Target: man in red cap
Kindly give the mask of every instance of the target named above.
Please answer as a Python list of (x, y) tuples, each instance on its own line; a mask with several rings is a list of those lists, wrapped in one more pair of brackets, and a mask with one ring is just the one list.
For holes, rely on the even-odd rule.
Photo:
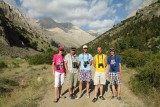
[(56, 54), (53, 56), (52, 63), (53, 61), (52, 66), (53, 74), (55, 81), (54, 80), (55, 85), (54, 83), (55, 89), (55, 100), (54, 101), (55, 103), (58, 102), (59, 99), (61, 95), (62, 86), (64, 82), (65, 72), (64, 63), (64, 59), (63, 54), (64, 48), (63, 47), (59, 47), (58, 50), (58, 54)]

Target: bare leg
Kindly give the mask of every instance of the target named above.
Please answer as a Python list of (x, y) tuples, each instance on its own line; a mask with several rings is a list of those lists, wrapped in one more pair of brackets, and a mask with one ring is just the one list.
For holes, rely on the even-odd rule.
[(95, 85), (95, 93), (94, 97), (97, 98), (98, 89), (98, 85)]
[(55, 100), (57, 100), (58, 96), (58, 87), (55, 87)]
[(80, 94), (78, 95), (82, 95), (82, 89), (83, 81), (81, 79), (79, 82), (79, 90)]
[(100, 88), (100, 96), (103, 96), (103, 85), (101, 83)]
[(116, 93), (115, 84), (113, 84), (112, 87), (113, 96), (116, 96)]
[(121, 85), (119, 83), (118, 85), (118, 97), (120, 97), (121, 89)]
[(89, 93), (90, 83), (91, 82), (87, 82), (86, 87), (87, 93)]
[(62, 87), (61, 85), (59, 88), (59, 93), (58, 94), (60, 99)]

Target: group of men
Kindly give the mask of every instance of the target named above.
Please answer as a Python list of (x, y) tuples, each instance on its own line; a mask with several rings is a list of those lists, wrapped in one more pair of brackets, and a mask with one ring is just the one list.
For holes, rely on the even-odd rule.
[[(52, 63), (53, 61), (52, 67), (54, 79), (55, 91), (55, 98), (54, 102), (56, 103), (62, 97), (61, 92), (65, 77), (66, 75), (67, 80), (67, 84), (69, 93), (69, 97), (72, 99), (80, 99), (82, 96), (82, 87), (85, 81), (86, 83), (86, 97), (89, 98), (90, 96), (90, 83), (92, 79), (92, 73), (91, 68), (92, 64), (95, 68), (94, 79), (95, 90), (94, 97), (92, 101), (92, 102), (96, 102), (98, 99), (98, 90), (100, 87), (100, 92), (99, 99), (105, 100), (103, 93), (104, 86), (106, 83), (106, 77), (110, 77), (110, 82), (112, 93), (112, 98), (110, 99), (118, 98), (116, 99), (121, 100), (120, 94), (121, 90), (121, 79), (122, 69), (120, 56), (115, 54), (115, 52), (114, 48), (110, 48), (110, 55), (107, 57), (104, 53), (103, 55), (102, 49), (101, 47), (97, 47), (97, 53), (93, 58), (92, 56), (88, 51), (88, 46), (84, 44), (83, 49), (83, 53), (78, 56), (76, 54), (76, 48), (72, 47), (67, 55), (63, 56), (64, 48), (59, 46), (58, 50), (58, 54), (53, 55)], [(77, 97), (75, 91), (75, 90), (77, 86), (78, 80), (79, 82), (79, 93)], [(116, 91), (116, 85), (118, 86)]]

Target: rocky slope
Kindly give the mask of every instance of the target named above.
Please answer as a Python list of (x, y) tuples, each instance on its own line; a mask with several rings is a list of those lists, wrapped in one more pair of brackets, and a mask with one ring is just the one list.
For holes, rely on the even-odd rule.
[[(48, 37), (50, 36), (45, 34), (46, 31), (42, 30), (40, 26), (36, 23), (37, 22), (28, 16), (22, 13), (16, 8), (13, 6), (6, 3), (2, 0), (0, 2), (0, 43), (4, 45), (9, 48), (8, 46), (13, 47), (11, 46), (15, 46), (21, 48), (31, 48), (38, 51), (45, 51), (50, 48), (54, 48), (49, 41), (49, 40), (51, 41), (52, 40)], [(0, 50), (3, 50), (6, 47), (2, 46), (4, 47), (4, 48)], [(14, 53), (14, 50), (13, 51)]]

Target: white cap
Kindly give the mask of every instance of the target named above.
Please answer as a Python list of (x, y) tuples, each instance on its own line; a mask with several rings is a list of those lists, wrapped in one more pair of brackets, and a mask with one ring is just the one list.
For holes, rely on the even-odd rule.
[(87, 44), (86, 46), (85, 44), (83, 47), (84, 50), (84, 48), (88, 48)]

